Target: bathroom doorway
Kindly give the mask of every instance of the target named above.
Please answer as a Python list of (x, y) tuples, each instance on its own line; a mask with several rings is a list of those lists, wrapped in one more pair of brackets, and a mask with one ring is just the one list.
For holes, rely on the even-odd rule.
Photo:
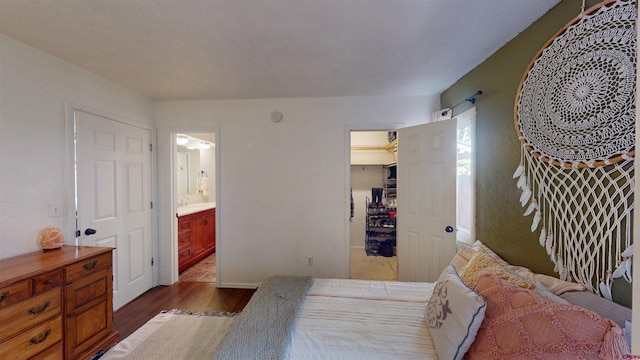
[(178, 281), (189, 282), (216, 282), (216, 230), (217, 226), (216, 205), (216, 132), (180, 132), (175, 135), (176, 152), (175, 157), (175, 191), (176, 217), (171, 221), (176, 221), (177, 235)]

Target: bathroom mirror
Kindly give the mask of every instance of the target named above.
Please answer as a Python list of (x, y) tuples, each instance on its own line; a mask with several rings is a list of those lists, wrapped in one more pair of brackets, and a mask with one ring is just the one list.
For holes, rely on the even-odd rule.
[(200, 169), (200, 150), (196, 149), (188, 149), (182, 146), (177, 146), (177, 189), (178, 195), (196, 194), (198, 190), (197, 187), (197, 176)]

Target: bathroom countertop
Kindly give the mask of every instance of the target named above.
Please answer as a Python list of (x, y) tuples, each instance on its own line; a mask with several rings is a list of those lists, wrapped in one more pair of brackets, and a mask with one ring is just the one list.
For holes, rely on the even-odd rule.
[(179, 217), (191, 214), (202, 211), (216, 208), (216, 203), (214, 202), (202, 202), (200, 203), (196, 203), (185, 206), (178, 207), (176, 215)]

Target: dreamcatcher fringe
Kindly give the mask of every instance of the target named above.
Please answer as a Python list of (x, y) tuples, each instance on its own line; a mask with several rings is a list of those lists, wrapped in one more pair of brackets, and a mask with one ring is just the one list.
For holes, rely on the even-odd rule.
[(517, 185), (521, 192), (520, 202), (524, 210), (523, 216), (532, 216), (531, 232), (540, 230), (539, 243), (545, 250), (554, 264), (554, 270), (562, 280), (578, 282), (593, 292), (599, 292), (604, 296), (610, 298), (610, 286), (613, 270), (618, 264), (613, 262), (625, 256), (622, 250), (630, 247), (633, 203), (633, 178), (634, 174), (633, 159), (629, 159), (609, 165), (590, 168), (561, 168), (544, 161), (540, 161), (528, 151), (523, 150), (521, 163), (512, 176), (517, 179)]

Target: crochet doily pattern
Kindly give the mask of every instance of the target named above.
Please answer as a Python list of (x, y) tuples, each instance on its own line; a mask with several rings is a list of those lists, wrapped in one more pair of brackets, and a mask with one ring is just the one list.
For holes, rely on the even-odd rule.
[(635, 126), (636, 42), (635, 21), (637, 16), (635, 1), (619, 1), (610, 6), (602, 6), (593, 14), (584, 15), (576, 22), (568, 26), (545, 46), (530, 66), (522, 83), (517, 101), (516, 124), (521, 140), (528, 150), (543, 159), (558, 164), (583, 164), (587, 166), (602, 165), (632, 154), (635, 142)]

